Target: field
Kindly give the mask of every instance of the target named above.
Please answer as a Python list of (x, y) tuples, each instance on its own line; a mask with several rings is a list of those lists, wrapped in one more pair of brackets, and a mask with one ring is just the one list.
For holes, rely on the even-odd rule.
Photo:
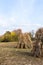
[(33, 57), (31, 56), (30, 51), (29, 49), (19, 49), (15, 48), (16, 44), (16, 42), (14, 43), (15, 42), (12, 42), (8, 43), (0, 43), (0, 65), (43, 65), (43, 58), (39, 58)]

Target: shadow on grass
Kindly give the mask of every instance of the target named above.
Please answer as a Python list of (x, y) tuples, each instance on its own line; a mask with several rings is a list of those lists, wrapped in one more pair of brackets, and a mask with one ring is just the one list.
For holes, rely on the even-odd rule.
[(36, 56), (31, 53), (33, 52), (24, 52), (18, 51), (19, 54), (24, 56), (28, 56), (26, 57), (30, 56), (31, 57), (42, 58), (42, 56)]
[(27, 56), (31, 56), (32, 57), (33, 56), (31, 52), (23, 52), (19, 51), (17, 52), (21, 55)]

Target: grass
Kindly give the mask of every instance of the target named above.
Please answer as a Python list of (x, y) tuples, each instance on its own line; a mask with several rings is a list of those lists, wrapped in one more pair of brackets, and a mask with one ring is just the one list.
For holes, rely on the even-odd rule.
[(3, 48), (8, 47), (6, 48), (10, 47), (8, 48), (12, 47), (11, 48), (17, 47), (16, 46), (18, 42), (0, 42), (0, 47), (5, 47)]
[(31, 51), (28, 49), (21, 49), (13, 48), (16, 46), (16, 42), (9, 42), (7, 43), (0, 43), (0, 65), (43, 65), (43, 58), (37, 58), (30, 56), (29, 52)]

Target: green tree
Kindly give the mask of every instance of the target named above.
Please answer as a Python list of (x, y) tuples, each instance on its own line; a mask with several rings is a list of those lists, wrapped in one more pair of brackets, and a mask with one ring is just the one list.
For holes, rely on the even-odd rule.
[(11, 32), (11, 41), (18, 41), (18, 36), (15, 32)]
[(10, 42), (11, 40), (11, 32), (7, 31), (6, 32), (2, 37), (2, 39), (3, 37), (2, 42)]

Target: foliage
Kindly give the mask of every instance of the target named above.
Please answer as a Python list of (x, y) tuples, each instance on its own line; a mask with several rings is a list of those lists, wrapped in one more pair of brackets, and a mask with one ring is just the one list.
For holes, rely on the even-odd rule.
[(18, 41), (18, 37), (16, 33), (15, 32), (11, 32), (11, 41)]
[(7, 31), (2, 37), (2, 42), (10, 42), (11, 40), (11, 32)]
[(0, 38), (0, 42), (9, 42), (18, 41), (18, 37), (16, 33), (14, 32), (5, 31), (7, 32), (2, 36)]

